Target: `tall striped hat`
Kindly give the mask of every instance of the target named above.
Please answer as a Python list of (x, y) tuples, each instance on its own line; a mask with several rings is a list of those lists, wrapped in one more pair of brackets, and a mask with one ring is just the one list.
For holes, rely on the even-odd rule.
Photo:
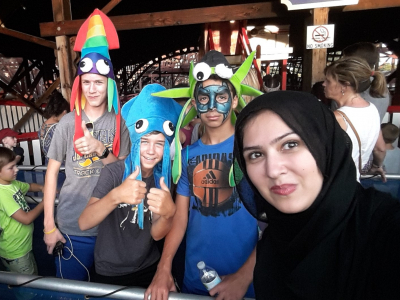
[[(84, 136), (81, 126), (82, 122), (81, 110), (85, 109), (86, 99), (82, 92), (80, 76), (87, 73), (99, 74), (108, 78), (107, 86), (108, 104), (108, 111), (114, 110), (116, 114), (116, 132), (113, 144), (113, 152), (115, 156), (118, 156), (120, 148), (120, 124), (121, 118), (120, 109), (120, 105), (113, 67), (110, 58), (108, 49), (119, 49), (119, 41), (116, 29), (110, 19), (102, 12), (97, 8), (82, 25), (79, 30), (74, 47), (74, 51), (81, 51), (81, 59), (78, 65), (78, 75), (75, 79), (72, 89), (70, 106), (72, 111), (75, 107), (75, 129), (74, 142), (78, 139)], [(75, 147), (75, 152), (82, 156), (80, 152)]]

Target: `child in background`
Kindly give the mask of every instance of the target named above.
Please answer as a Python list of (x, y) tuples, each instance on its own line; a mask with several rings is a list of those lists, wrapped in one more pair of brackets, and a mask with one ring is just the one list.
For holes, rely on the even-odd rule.
[(16, 155), (16, 161), (17, 165), (22, 165), (22, 164), (24, 160), (24, 151), (21, 147), (17, 146), (17, 140), (16, 136), (19, 134), (17, 132), (9, 128), (4, 129), (0, 130), (0, 143), (2, 143), (4, 147), (5, 147), (13, 151)]
[(0, 147), (0, 244), (0, 258), (7, 271), (25, 274), (37, 275), (37, 266), (32, 252), (33, 222), (43, 210), (43, 202), (39, 203), (32, 211), (23, 197), (29, 191), (37, 192), (42, 191), (43, 186), (33, 183), (29, 184), (15, 180), (18, 172), (15, 159), (16, 159), (15, 153), (9, 149), (4, 147)]
[(383, 163), (384, 165), (384, 170), (389, 174), (400, 174), (400, 150), (397, 146), (393, 146), (393, 144), (399, 136), (399, 128), (391, 123), (382, 123), (381, 126), (382, 133), (386, 148), (386, 155)]

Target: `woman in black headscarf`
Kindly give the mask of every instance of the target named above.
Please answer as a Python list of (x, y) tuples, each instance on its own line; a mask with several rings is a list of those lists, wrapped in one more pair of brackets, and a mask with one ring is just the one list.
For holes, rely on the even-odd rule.
[(258, 219), (269, 223), (257, 247), (257, 259), (254, 274), (254, 283), (257, 299), (400, 299), (400, 202), (386, 194), (370, 189), (364, 190), (356, 180), (356, 170), (351, 155), (351, 140), (338, 124), (333, 113), (309, 93), (279, 91), (260, 96), (248, 104), (239, 115), (236, 124), (234, 153), (238, 163), (234, 171), (238, 191), (248, 210)]

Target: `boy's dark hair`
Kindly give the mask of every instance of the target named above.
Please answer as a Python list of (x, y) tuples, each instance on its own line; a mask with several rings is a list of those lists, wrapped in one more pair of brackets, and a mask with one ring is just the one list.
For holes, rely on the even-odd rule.
[(367, 42), (360, 42), (351, 45), (347, 47), (343, 50), (343, 55), (346, 56), (352, 56), (359, 57), (367, 61), (367, 62), (371, 68), (372, 69), (373, 69), (379, 58), (379, 53), (377, 48), (373, 43)]
[(394, 143), (397, 138), (399, 137), (399, 133), (400, 131), (398, 127), (390, 123), (385, 123), (381, 124), (381, 127), (383, 138), (386, 144), (390, 143), (390, 144)]
[[(211, 74), (209, 78), (207, 79), (220, 80), (228, 85), (228, 86), (232, 94), (232, 98), (234, 98), (237, 94), (236, 90), (233, 85), (229, 80), (221, 78), (216, 74)], [(194, 93), (195, 96), (197, 92), (197, 91), (200, 86), (202, 86), (203, 82), (204, 81), (198, 81), (195, 86)]]
[(11, 150), (7, 148), (3, 147), (0, 147), (0, 173), (4, 166), (13, 161), (17, 158), (16, 157), (15, 153)]
[(47, 119), (53, 116), (58, 116), (64, 112), (65, 111), (69, 112), (70, 110), (70, 105), (64, 98), (61, 93), (55, 90), (50, 96), (46, 107), (44, 111), (44, 117)]

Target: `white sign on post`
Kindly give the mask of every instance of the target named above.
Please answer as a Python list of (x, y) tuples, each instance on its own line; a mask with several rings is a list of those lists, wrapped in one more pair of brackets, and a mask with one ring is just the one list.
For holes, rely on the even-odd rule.
[(325, 7), (341, 6), (358, 4), (359, 0), (281, 0), (281, 3), (286, 5), (288, 8), (288, 10), (305, 9), (309, 9)]
[(307, 28), (307, 32), (306, 49), (332, 48), (334, 47), (334, 26), (336, 26), (332, 24), (330, 25), (324, 25), (308, 26)]

